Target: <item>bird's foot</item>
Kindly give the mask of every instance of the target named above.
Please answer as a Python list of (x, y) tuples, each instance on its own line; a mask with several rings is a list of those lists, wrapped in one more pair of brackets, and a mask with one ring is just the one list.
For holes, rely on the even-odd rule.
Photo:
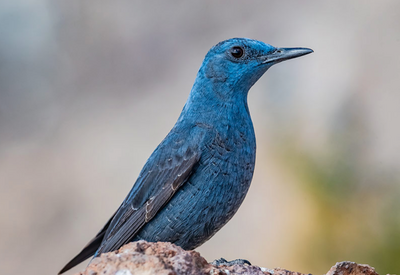
[(230, 261), (225, 260), (227, 259), (221, 258), (214, 261), (210, 263), (215, 266), (224, 266), (241, 265), (245, 265), (243, 264), (251, 265), (251, 264), (248, 260), (242, 259), (237, 259)]

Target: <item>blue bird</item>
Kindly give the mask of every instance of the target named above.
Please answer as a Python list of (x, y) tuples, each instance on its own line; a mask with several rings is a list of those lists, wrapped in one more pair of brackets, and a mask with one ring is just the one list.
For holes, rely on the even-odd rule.
[(78, 255), (74, 258), (61, 270), (59, 275), (90, 257), (115, 250), (127, 243), (138, 240), (172, 242), (187, 250), (196, 248), (209, 239), (233, 217), (244, 199), (251, 183), (255, 164), (256, 148), (256, 140), (247, 102), (248, 91), (265, 72), (273, 65), (286, 60), (312, 53), (312, 49), (302, 48), (277, 48), (259, 41), (243, 38), (233, 38), (219, 43), (209, 50), (200, 68), (188, 99), (174, 127), (149, 157), (133, 187), (118, 209), (101, 230)]

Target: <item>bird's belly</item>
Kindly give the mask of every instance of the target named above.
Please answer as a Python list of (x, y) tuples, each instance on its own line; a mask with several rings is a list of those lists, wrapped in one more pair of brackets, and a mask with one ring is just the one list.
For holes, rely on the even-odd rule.
[(236, 212), (241, 204), (247, 192), (251, 182), (254, 168), (255, 150), (247, 150), (242, 152), (230, 152), (226, 154), (210, 157), (200, 163), (196, 171), (165, 206), (154, 218), (139, 231), (136, 239), (144, 239), (148, 241), (167, 241), (175, 243), (185, 249), (192, 249), (202, 244), (210, 238), (229, 221)]

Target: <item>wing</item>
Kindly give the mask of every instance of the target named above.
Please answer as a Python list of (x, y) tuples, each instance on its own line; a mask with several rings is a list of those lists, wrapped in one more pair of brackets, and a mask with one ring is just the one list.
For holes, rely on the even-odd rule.
[(132, 240), (136, 233), (157, 214), (157, 213), (171, 198), (175, 193), (186, 181), (194, 169), (200, 158), (200, 153), (196, 146), (186, 146), (180, 142), (174, 142), (173, 146), (163, 146), (164, 141), (155, 151), (149, 159), (140, 174), (134, 186), (116, 213), (107, 230), (100, 246), (95, 255), (115, 250)]
[(191, 146), (188, 141), (172, 131), (169, 134), (148, 159), (132, 189), (124, 201), (116, 212), (97, 235), (87, 244), (85, 248), (62, 269), (59, 274), (63, 273), (93, 255), (97, 256), (101, 253), (112, 251), (129, 242), (140, 229), (155, 216), (160, 209), (168, 202), (175, 193), (186, 181), (195, 168), (200, 158), (200, 151), (198, 147), (199, 140), (201, 135), (196, 136), (198, 140), (191, 139)]

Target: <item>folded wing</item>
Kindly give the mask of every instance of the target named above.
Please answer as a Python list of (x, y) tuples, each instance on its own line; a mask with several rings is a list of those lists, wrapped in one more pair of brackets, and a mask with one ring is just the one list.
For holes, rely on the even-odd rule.
[(147, 169), (146, 164), (136, 184), (138, 188), (132, 190), (117, 212), (106, 233), (102, 243), (96, 254), (112, 251), (117, 249), (130, 241), (141, 228), (154, 217), (157, 213), (172, 197), (179, 188), (185, 183), (199, 159), (199, 154), (192, 150), (188, 149), (183, 156), (179, 154), (170, 156), (155, 165), (151, 165), (152, 169)]
[[(102, 253), (113, 251), (119, 248), (123, 245), (131, 241), (141, 228), (153, 218), (157, 213), (172, 197), (176, 192), (186, 181), (194, 170), (200, 158), (200, 154), (196, 146), (186, 146), (182, 146), (159, 146), (148, 160), (141, 172), (134, 186), (120, 207), (103, 228), (86, 246), (83, 250), (62, 269), (59, 274), (63, 273), (93, 255), (96, 256)], [(180, 143), (175, 142), (176, 145)]]

